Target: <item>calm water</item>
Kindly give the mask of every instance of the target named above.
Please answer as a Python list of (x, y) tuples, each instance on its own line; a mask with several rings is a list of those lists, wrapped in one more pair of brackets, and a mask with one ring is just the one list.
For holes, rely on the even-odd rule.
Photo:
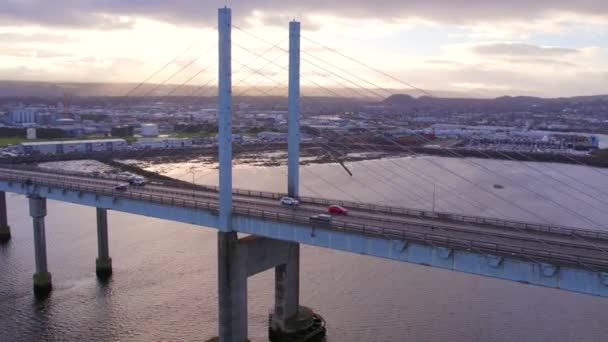
[[(94, 271), (96, 252), (95, 214), (93, 208), (48, 201), (47, 242), (49, 268), (53, 276), (54, 292), (45, 302), (35, 302), (31, 289), (34, 266), (31, 223), (25, 198), (8, 194), (9, 218), (13, 234), (10, 244), (0, 247), (0, 341), (201, 341), (216, 334), (217, 308), (215, 230), (115, 212), (109, 213), (110, 252), (113, 259), (114, 275), (110, 283), (104, 286), (96, 281)], [(445, 341), (458, 342), (481, 341), (606, 341), (608, 334), (608, 300), (587, 296), (340, 252), (304, 246), (302, 250), (301, 302), (317, 310), (328, 321), (329, 341)], [(438, 209), (588, 227), (608, 225), (608, 172), (570, 165), (517, 163), (505, 161), (464, 160), (428, 157), (370, 161), (351, 164), (352, 179), (337, 165), (304, 166), (301, 174), (304, 194), (432, 208), (433, 186), (426, 181), (437, 181), (435, 205)], [(249, 317), (250, 335), (253, 341), (264, 341), (267, 334), (267, 316), (273, 302), (273, 271), (268, 271), (249, 279)], [(250, 168), (242, 166), (235, 169), (235, 186), (280, 191), (285, 187), (285, 168)], [(187, 164), (156, 167), (175, 177), (191, 180)], [(195, 175), (197, 183), (215, 184), (217, 171), (200, 168)], [(472, 161), (525, 186), (528, 190), (519, 189), (502, 177), (473, 166)], [(463, 175), (475, 182), (469, 183), (440, 168), (436, 164)], [(555, 204), (552, 200), (577, 212), (573, 213)], [(495, 190), (492, 184), (502, 184), (505, 189)], [(516, 203), (507, 205), (499, 196)], [(411, 172), (426, 176), (415, 178)]]

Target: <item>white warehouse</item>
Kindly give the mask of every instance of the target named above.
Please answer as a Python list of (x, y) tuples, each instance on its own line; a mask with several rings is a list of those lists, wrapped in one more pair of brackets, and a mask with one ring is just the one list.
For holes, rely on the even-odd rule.
[(21, 143), (18, 147), (19, 152), (23, 154), (46, 154), (44, 155), (59, 154), (81, 152), (98, 152), (119, 151), (127, 148), (127, 142), (123, 139), (100, 139), (98, 140), (84, 140), (62, 141), (34, 142)]
[(137, 142), (132, 145), (135, 147), (141, 149), (146, 149), (169, 148), (178, 148), (193, 147), (192, 139), (188, 138), (139, 138)]
[(141, 132), (144, 137), (157, 137), (159, 134), (159, 128), (157, 124), (150, 123), (146, 123), (141, 125)]

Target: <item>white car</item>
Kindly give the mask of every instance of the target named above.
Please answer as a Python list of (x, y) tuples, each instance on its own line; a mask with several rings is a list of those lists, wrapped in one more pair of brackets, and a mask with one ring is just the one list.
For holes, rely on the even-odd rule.
[(132, 177), (128, 180), (131, 185), (138, 186), (143, 186), (146, 184), (146, 180), (142, 177), (138, 177)]
[(299, 201), (291, 197), (282, 197), (280, 201), (281, 204), (284, 205), (291, 206), (295, 206), (299, 204)]
[(326, 223), (331, 222), (332, 218), (332, 216), (327, 214), (317, 214), (319, 215), (314, 215), (310, 217), (310, 220), (311, 222), (318, 221)]

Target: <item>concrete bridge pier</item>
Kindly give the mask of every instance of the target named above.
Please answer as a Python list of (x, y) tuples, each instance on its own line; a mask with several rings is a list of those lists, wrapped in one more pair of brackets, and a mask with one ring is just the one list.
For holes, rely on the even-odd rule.
[(11, 232), (10, 227), (8, 224), (7, 212), (6, 199), (6, 195), (4, 191), (0, 191), (0, 243), (4, 243), (8, 242), (11, 238)]
[(307, 308), (299, 306), (299, 244), (254, 236), (250, 236), (239, 239), (236, 232), (218, 232), (218, 260), (219, 342), (242, 342), (247, 341), (247, 278), (263, 271), (275, 268), (275, 307), (269, 321), (269, 333), (271, 341), (279, 341), (308, 342), (321, 341), (325, 334), (325, 326), (321, 317)]
[(36, 272), (33, 277), (33, 283), (34, 293), (36, 297), (44, 297), (48, 295), (52, 289), (52, 285), (51, 274), (47, 268), (45, 229), (44, 217), (46, 216), (46, 198), (43, 198), (35, 196), (30, 196), (29, 199), (30, 214), (33, 219), (35, 258)]
[(242, 249), (238, 248), (238, 237), (236, 232), (218, 232), (218, 288), (219, 310), (219, 342), (241, 342), (248, 341), (247, 310), (247, 271)]
[(275, 304), (273, 313), (271, 315), (270, 326), (271, 330), (286, 330), (287, 326), (287, 319), (298, 314), (299, 304), (299, 244), (295, 243), (288, 243), (288, 253), (286, 262), (275, 267)]
[(107, 216), (107, 209), (103, 208), (96, 208), (97, 228), (98, 250), (98, 256), (96, 260), (96, 273), (97, 277), (101, 279), (105, 279), (109, 278), (112, 274), (112, 260), (109, 256), (108, 231)]
[(323, 341), (326, 333), (325, 322), (321, 316), (309, 308), (299, 304), (300, 244), (291, 242), (284, 242), (274, 240), (276, 244), (281, 244), (284, 252), (282, 256), (281, 264), (275, 267), (275, 302), (274, 309), (269, 318), (269, 339), (274, 342), (291, 341), (314, 342), (319, 341)]

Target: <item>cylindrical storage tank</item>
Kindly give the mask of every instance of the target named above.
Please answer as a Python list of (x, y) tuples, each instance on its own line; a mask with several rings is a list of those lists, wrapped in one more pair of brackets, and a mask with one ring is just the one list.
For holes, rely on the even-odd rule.
[(145, 137), (154, 137), (158, 136), (159, 133), (158, 126), (157, 124), (148, 123), (146, 124), (142, 124), (142, 135)]
[(28, 140), (32, 140), (37, 138), (36, 135), (36, 128), (27, 128), (26, 132), (26, 136)]

